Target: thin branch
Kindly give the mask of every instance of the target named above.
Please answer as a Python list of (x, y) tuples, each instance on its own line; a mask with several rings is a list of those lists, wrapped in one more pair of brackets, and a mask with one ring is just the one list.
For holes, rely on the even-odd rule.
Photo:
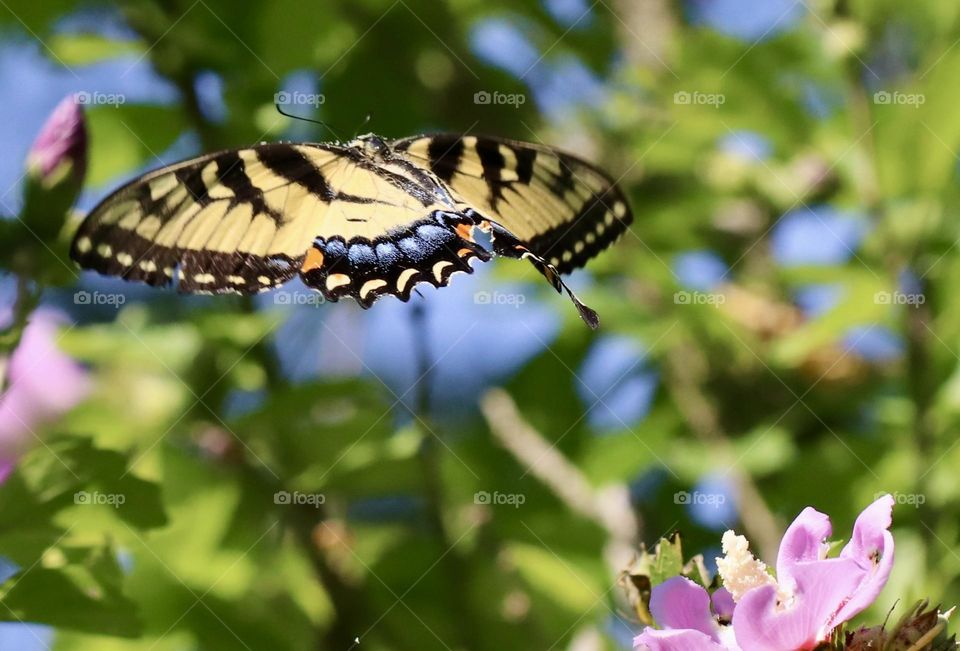
[(481, 399), (481, 410), (494, 436), (521, 464), (530, 469), (530, 473), (543, 483), (572, 511), (596, 523), (606, 531), (610, 539), (608, 558), (615, 572), (619, 573), (629, 560), (638, 543), (642, 526), (639, 518), (630, 503), (627, 487), (622, 484), (613, 484), (599, 491), (593, 487), (581, 471), (524, 419), (512, 398), (503, 389), (492, 389)]

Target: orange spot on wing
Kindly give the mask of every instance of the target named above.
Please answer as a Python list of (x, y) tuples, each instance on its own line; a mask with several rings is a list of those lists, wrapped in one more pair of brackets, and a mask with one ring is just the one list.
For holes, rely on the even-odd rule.
[(472, 231), (474, 225), (464, 224), (458, 224), (456, 227), (456, 231), (460, 237), (468, 241), (473, 242)]
[(324, 256), (318, 249), (311, 247), (307, 252), (301, 268), (301, 271), (305, 273), (322, 267), (324, 262)]

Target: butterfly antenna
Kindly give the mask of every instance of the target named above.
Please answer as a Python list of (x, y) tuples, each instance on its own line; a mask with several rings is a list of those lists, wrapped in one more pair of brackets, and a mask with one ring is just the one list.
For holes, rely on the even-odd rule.
[(339, 142), (340, 138), (339, 135), (325, 122), (315, 119), (289, 113), (283, 110), (279, 102), (275, 102), (275, 109), (283, 116), (302, 121), (319, 125), (325, 127)]
[(368, 113), (365, 117), (363, 121), (356, 127), (353, 134), (353, 138), (356, 138), (358, 135), (360, 130), (366, 125), (372, 121), (372, 113)]

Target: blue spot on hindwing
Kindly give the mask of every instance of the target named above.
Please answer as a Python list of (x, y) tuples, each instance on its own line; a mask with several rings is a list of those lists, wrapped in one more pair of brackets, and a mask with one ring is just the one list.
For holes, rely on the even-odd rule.
[(376, 254), (380, 268), (384, 271), (402, 264), (402, 256), (396, 245), (391, 242), (382, 242), (377, 244), (376, 249)]
[(351, 245), (348, 251), (348, 259), (351, 265), (359, 270), (373, 270), (377, 263), (377, 257), (372, 247), (367, 244), (361, 243), (357, 243)]
[(346, 257), (347, 253), (347, 248), (344, 242), (338, 239), (334, 239), (324, 243), (320, 240), (317, 241), (317, 245), (324, 253), (329, 258), (339, 258)]
[(451, 232), (447, 229), (440, 226), (429, 224), (424, 224), (416, 228), (416, 235), (421, 239), (429, 243), (432, 249), (439, 247), (446, 241), (451, 239)]
[(326, 272), (345, 272), (345, 259), (347, 256), (347, 248), (344, 242), (337, 239), (333, 239), (324, 244), (321, 239), (316, 241), (316, 246), (324, 253), (325, 259)]
[(421, 261), (427, 256), (427, 252), (416, 237), (405, 237), (396, 242), (399, 248), (411, 262), (416, 263)]

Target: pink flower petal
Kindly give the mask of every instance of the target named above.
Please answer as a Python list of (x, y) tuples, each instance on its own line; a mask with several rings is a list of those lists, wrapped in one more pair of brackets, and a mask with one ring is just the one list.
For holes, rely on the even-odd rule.
[(711, 598), (713, 612), (724, 621), (729, 622), (732, 618), (736, 604), (730, 592), (726, 588), (722, 587), (714, 592)]
[(693, 630), (657, 630), (649, 627), (634, 639), (634, 651), (726, 651), (726, 648), (701, 632)]
[(864, 571), (852, 560), (838, 558), (796, 563), (791, 566), (796, 590), (790, 603), (778, 607), (777, 586), (770, 585), (758, 587), (746, 593), (738, 603), (733, 618), (733, 627), (738, 645), (751, 651), (776, 651), (812, 649), (831, 631), (830, 623), (832, 616), (841, 606), (863, 578)]
[(0, 398), (0, 454), (15, 455), (36, 438), (35, 430), (45, 423), (56, 419), (83, 399), (89, 391), (89, 380), (85, 370), (58, 348), (60, 324), (54, 315), (41, 310), (33, 313), (18, 346), (11, 356), (8, 367), (9, 385), (6, 392)]
[(888, 494), (878, 499), (864, 510), (857, 518), (851, 539), (841, 552), (840, 557), (853, 560), (864, 570), (864, 576), (862, 581), (852, 594), (849, 600), (835, 616), (833, 621), (834, 625), (847, 621), (863, 610), (874, 601), (886, 583), (893, 565), (894, 555), (894, 540), (889, 530), (892, 520), (893, 497)]
[(832, 529), (829, 517), (811, 507), (807, 507), (795, 519), (788, 528), (783, 537), (780, 544), (777, 561), (777, 581), (783, 588), (792, 589), (793, 581), (793, 567), (798, 563), (816, 561), (823, 558), (828, 547), (824, 542), (831, 534)]
[(691, 580), (681, 576), (675, 576), (654, 587), (651, 594), (650, 607), (651, 614), (660, 626), (667, 629), (690, 629), (698, 631), (716, 641), (716, 625), (710, 612), (710, 597), (705, 589)]

